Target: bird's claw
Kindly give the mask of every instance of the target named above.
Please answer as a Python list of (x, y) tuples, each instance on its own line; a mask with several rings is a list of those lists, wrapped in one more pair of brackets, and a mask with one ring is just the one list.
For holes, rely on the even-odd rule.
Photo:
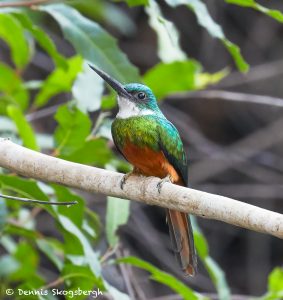
[(125, 174), (121, 180), (120, 183), (120, 187), (122, 191), (127, 180), (132, 174), (132, 172), (128, 172), (130, 173)]
[(172, 183), (171, 178), (171, 176), (169, 175), (167, 176), (161, 180), (160, 181), (157, 185), (157, 188), (160, 195), (162, 187), (164, 184), (165, 183)]

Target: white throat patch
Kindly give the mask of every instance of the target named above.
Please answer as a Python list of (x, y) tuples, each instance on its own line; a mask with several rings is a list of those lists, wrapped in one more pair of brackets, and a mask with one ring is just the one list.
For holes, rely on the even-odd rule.
[(119, 111), (116, 117), (119, 118), (124, 119), (136, 116), (153, 115), (154, 113), (155, 112), (149, 109), (141, 109), (134, 103), (123, 97), (119, 96), (118, 95), (118, 99)]

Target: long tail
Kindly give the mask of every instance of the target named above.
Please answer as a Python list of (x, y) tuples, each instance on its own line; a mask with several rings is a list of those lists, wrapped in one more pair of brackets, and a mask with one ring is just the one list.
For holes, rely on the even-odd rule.
[(167, 209), (167, 220), (169, 228), (169, 232), (176, 256), (177, 259), (182, 269), (186, 275), (194, 276), (197, 271), (197, 257), (195, 248), (192, 228), (189, 216), (188, 214), (173, 210)]

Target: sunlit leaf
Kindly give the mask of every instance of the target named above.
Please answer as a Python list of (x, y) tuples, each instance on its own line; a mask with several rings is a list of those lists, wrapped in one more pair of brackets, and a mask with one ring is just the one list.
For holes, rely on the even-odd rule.
[(53, 263), (57, 268), (58, 270), (62, 270), (64, 264), (62, 260), (63, 255), (64, 257), (63, 249), (58, 247), (59, 242), (55, 240), (45, 238), (41, 238), (36, 241), (38, 247)]
[(82, 55), (87, 60), (96, 65), (117, 79), (123, 82), (134, 82), (139, 80), (137, 69), (130, 63), (124, 53), (118, 48), (116, 40), (96, 23), (86, 18), (74, 9), (64, 4), (54, 4), (41, 7), (42, 10), (47, 12), (57, 21), (61, 28), (66, 39), (70, 41), (78, 53)]
[(209, 13), (207, 8), (205, 4), (200, 0), (165, 0), (169, 5), (175, 7), (181, 5), (187, 5), (195, 14), (199, 24), (207, 30), (212, 37), (220, 39), (232, 56), (237, 66), (240, 71), (244, 72), (248, 71), (249, 66), (244, 59), (241, 54), (239, 47), (227, 39), (221, 27), (214, 21)]
[(83, 233), (71, 220), (66, 217), (62, 215), (58, 215), (58, 219), (63, 228), (72, 235), (76, 236), (80, 242), (84, 252), (84, 256), (93, 274), (98, 277), (101, 275), (101, 268), (100, 264), (98, 260), (98, 256), (94, 251), (91, 246), (91, 245), (86, 237)]
[(77, 106), (81, 111), (85, 112), (89, 111), (91, 112), (99, 109), (101, 105), (101, 100), (103, 92), (104, 86), (104, 81), (98, 76), (96, 74), (89, 66), (85, 61), (84, 63), (82, 72), (78, 74), (77, 79), (76, 79), (72, 88), (73, 97), (77, 100)]
[(186, 55), (182, 49), (179, 42), (179, 33), (174, 23), (167, 20), (163, 16), (159, 6), (154, 0), (149, 0), (149, 5), (145, 9), (149, 17), (149, 23), (156, 32), (158, 39), (158, 53), (159, 57), (163, 62), (167, 63), (175, 61), (186, 60)]
[(9, 14), (4, 14), (0, 13), (0, 37), (8, 44), (11, 49), (11, 54), (13, 61), (18, 68), (22, 69), (28, 62), (30, 57), (29, 52), (29, 47), (27, 41), (25, 37), (23, 28), (16, 18)]
[(152, 88), (157, 98), (161, 98), (171, 93), (183, 91), (195, 90), (196, 86), (196, 79), (195, 74), (200, 70), (200, 66), (197, 62), (190, 60), (186, 61), (169, 63), (169, 64), (160, 63), (148, 71), (144, 76), (144, 82)]
[(267, 8), (257, 3), (256, 1), (252, 0), (224, 0), (228, 3), (231, 4), (240, 5), (238, 6), (248, 7), (252, 8), (269, 16), (282, 23), (283, 23), (283, 14), (282, 12), (278, 10), (272, 9)]
[(9, 116), (14, 122), (17, 128), (19, 135), (21, 137), (24, 146), (33, 150), (39, 150), (37, 143), (35, 134), (32, 128), (19, 108), (11, 105), (7, 107), (7, 112)]
[(129, 217), (130, 201), (118, 198), (112, 197), (108, 197), (107, 200), (106, 224), (106, 234), (108, 242), (111, 247), (114, 247), (118, 242), (118, 237), (116, 232), (119, 227), (119, 226), (123, 225), (127, 223)]
[(283, 294), (283, 268), (280, 268), (278, 267), (274, 269), (269, 276), (268, 281), (268, 285), (269, 291), (274, 292), (280, 292), (280, 290)]
[(124, 293), (123, 293), (113, 286), (109, 284), (109, 283), (104, 280), (104, 284), (107, 290), (111, 296), (112, 296), (113, 300), (131, 300), (129, 296), (130, 295), (128, 295)]
[(66, 92), (70, 91), (73, 83), (76, 78), (77, 74), (81, 71), (82, 67), (83, 59), (79, 56), (75, 56), (67, 60), (67, 68), (58, 67), (49, 75), (43, 84), (39, 92), (35, 98), (35, 104), (38, 108), (44, 105), (50, 100), (50, 98), (60, 93)]
[(198, 89), (202, 89), (208, 86), (208, 85), (212, 85), (217, 83), (219, 82), (229, 74), (229, 70), (225, 69), (218, 72), (210, 74), (211, 73), (197, 73), (196, 76), (196, 88)]

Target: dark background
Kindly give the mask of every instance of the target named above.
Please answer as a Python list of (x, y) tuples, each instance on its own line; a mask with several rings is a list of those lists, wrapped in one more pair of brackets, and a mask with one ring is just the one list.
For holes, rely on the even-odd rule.
[[(210, 37), (207, 32), (198, 25), (195, 16), (187, 9), (180, 7), (173, 9), (160, 2), (164, 15), (175, 23), (181, 34), (181, 43), (183, 48), (190, 57), (200, 61), (207, 72), (216, 72), (230, 65), (230, 75), (216, 86), (210, 87), (208, 91), (217, 90), (216, 95), (208, 92), (178, 97), (172, 96), (161, 103), (161, 108), (166, 115), (178, 128), (185, 144), (190, 162), (189, 175), (190, 187), (226, 196), (282, 213), (283, 189), (282, 181), (283, 175), (282, 143), (283, 139), (283, 119), (282, 108), (273, 106), (236, 101), (230, 101), (231, 94), (225, 94), (221, 91), (235, 92), (236, 97), (243, 99), (242, 93), (253, 95), (265, 95), (283, 98), (283, 42), (283, 25), (253, 10), (226, 4), (221, 1), (211, 0), (205, 2), (215, 20), (222, 26), (227, 37), (241, 47), (244, 56), (251, 66), (250, 72), (244, 75), (235, 70), (231, 57), (219, 41)], [(198, 219), (199, 224), (209, 242), (210, 254), (220, 265), (225, 272), (233, 294), (260, 296), (266, 291), (267, 276), (274, 267), (282, 264), (283, 242), (277, 238), (249, 231), (216, 221)], [(172, 252), (164, 213), (162, 209), (132, 202), (130, 219), (127, 225), (120, 229), (122, 240), (122, 255), (130, 253), (138, 256), (190, 283), (193, 288), (203, 293), (215, 294), (215, 291), (204, 268), (200, 264), (199, 273), (195, 278), (184, 278), (178, 268)], [(158, 62), (156, 36), (148, 25), (146, 14), (141, 7), (129, 8), (122, 3), (118, 4), (136, 24), (136, 31), (129, 35), (123, 35), (112, 27), (106, 25), (106, 29), (118, 38), (120, 46), (130, 59), (143, 73)], [(170, 290), (149, 280), (146, 272), (131, 268), (126, 270), (132, 276), (138, 299), (177, 299)], [(45, 75), (53, 68), (49, 58), (39, 49), (28, 72), (24, 75), (27, 79)], [(59, 28), (50, 28), (46, 19), (46, 29), (63, 53), (67, 55), (74, 54), (71, 46), (61, 38)], [(125, 284), (115, 267), (109, 267), (104, 271), (107, 279), (122, 290), (126, 290)], [(38, 130), (54, 131), (55, 125), (52, 115), (33, 122)], [(96, 203), (89, 204), (104, 218), (105, 206), (105, 198), (96, 198)], [(50, 225), (46, 230), (46, 224), (50, 217), (42, 218), (42, 230), (56, 236), (56, 228)], [(0, 59), (9, 61), (8, 48), (1, 42)], [(267, 3), (269, 7), (283, 11), (283, 2), (274, 0)], [(102, 241), (99, 246), (102, 250), (106, 249), (106, 242)], [(236, 299), (245, 299), (244, 295)]]

